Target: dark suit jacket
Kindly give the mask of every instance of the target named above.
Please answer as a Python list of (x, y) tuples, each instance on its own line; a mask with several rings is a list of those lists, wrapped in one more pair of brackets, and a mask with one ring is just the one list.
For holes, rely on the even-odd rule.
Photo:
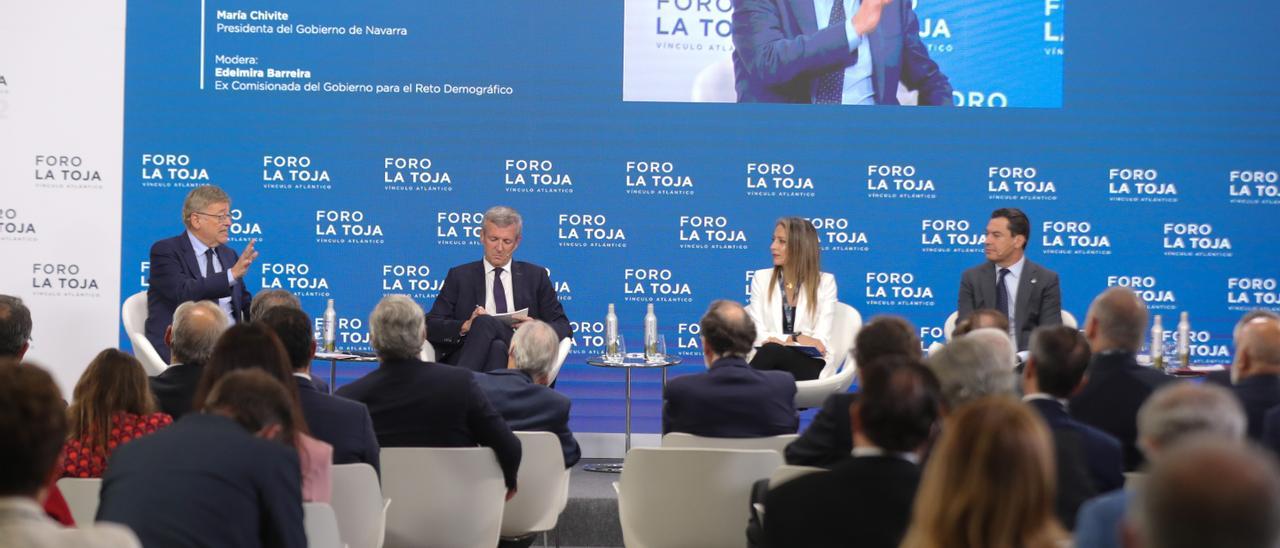
[(568, 397), (550, 388), (534, 383), (529, 374), (521, 370), (503, 369), (474, 374), (478, 384), (512, 430), (523, 431), (544, 431), (556, 434), (561, 444), (566, 468), (573, 466), (580, 458), (580, 447), (569, 428), (571, 402)]
[(1070, 401), (1069, 408), (1071, 416), (1082, 422), (1097, 428), (1117, 439), (1123, 448), (1126, 470), (1134, 470), (1145, 461), (1136, 444), (1136, 418), (1138, 410), (1147, 397), (1158, 387), (1172, 379), (1159, 371), (1138, 365), (1133, 354), (1125, 352), (1103, 352), (1094, 354), (1087, 372), (1087, 383)]
[(1093, 496), (1123, 487), (1123, 455), (1119, 441), (1104, 432), (1073, 419), (1062, 404), (1054, 400), (1037, 399), (1026, 402), (1037, 410), (1051, 430), (1055, 443), (1055, 462), (1058, 470), (1057, 511), (1058, 517), (1069, 529), (1074, 526), (1076, 515), (1081, 505)]
[(827, 472), (819, 472), (796, 478), (769, 491), (766, 497), (764, 521), (765, 537), (770, 548), (797, 547), (822, 547), (897, 548), (910, 522), (913, 501), (920, 478), (920, 470), (916, 464), (891, 456), (854, 457)]
[[(850, 51), (845, 25), (832, 25), (819, 31), (813, 0), (733, 0), (733, 33), (736, 88), (739, 102), (811, 103), (818, 77), (832, 70), (841, 70), (855, 62), (856, 54)], [(919, 23), (910, 2), (895, 2), (884, 9), (878, 26), (866, 37), (872, 59), (872, 80), (875, 104), (896, 106), (899, 81), (918, 93), (920, 105), (952, 105), (952, 87), (919, 38)]]
[[(470, 318), (475, 306), (484, 306), (486, 299), (485, 268), (483, 260), (450, 268), (443, 286), (426, 318), (428, 339), (436, 349), (438, 358), (444, 362), (462, 343), (461, 326)], [(512, 261), (511, 270), (514, 311), (528, 307), (529, 316), (549, 324), (562, 339), (572, 335), (570, 325), (545, 268), (531, 263)]]
[(1280, 404), (1280, 375), (1252, 375), (1242, 379), (1231, 388), (1242, 404), (1246, 413), (1248, 434), (1249, 438), (1255, 440), (1262, 440), (1266, 413)]
[(203, 366), (198, 364), (174, 364), (158, 375), (149, 378), (150, 387), (156, 398), (161, 411), (171, 415), (175, 422), (191, 410), (195, 393), (203, 371)]
[(374, 431), (369, 411), (364, 404), (336, 396), (329, 395), (319, 391), (313, 382), (307, 379), (295, 376), (302, 409), (312, 436), (333, 446), (333, 464), (369, 463), (376, 471), (380, 470), (380, 449)]
[(112, 453), (102, 484), (97, 520), (129, 525), (145, 546), (306, 547), (302, 508), (300, 467), (296, 450), (281, 443), (256, 438), (227, 417), (191, 413), (175, 424), (121, 446)]
[(1280, 456), (1280, 405), (1266, 413), (1264, 423), (1264, 430), (1261, 443), (1272, 450), (1278, 456)]
[(470, 447), (482, 445), (493, 449), (502, 468), (507, 487), (514, 488), (521, 457), (520, 442), (480, 389), (470, 371), (450, 366), (411, 359), (382, 362), (378, 368), (361, 378), (338, 389), (337, 395), (366, 404), (380, 447)]
[(852, 393), (834, 393), (825, 400), (821, 408), (807, 427), (798, 438), (786, 447), (785, 456), (787, 464), (830, 468), (850, 459), (853, 443), (851, 427), (850, 408), (857, 400), (857, 395)]
[(174, 311), (183, 301), (216, 300), (230, 296), (232, 312), (237, 316), (237, 321), (248, 320), (251, 297), (242, 280), (229, 285), (225, 271), (238, 262), (238, 252), (225, 245), (217, 246), (214, 251), (223, 267), (223, 273), (209, 278), (204, 277), (187, 232), (156, 242), (150, 249), (150, 273), (148, 293), (148, 315), (145, 325), (145, 335), (166, 362), (170, 359), (170, 351), (163, 339), (166, 328), (171, 324)]
[(707, 372), (678, 377), (670, 380), (666, 388), (663, 421), (663, 433), (684, 432), (700, 436), (733, 438), (770, 436), (794, 433), (799, 425), (794, 403), (796, 390), (794, 378), (788, 373), (781, 371), (761, 371), (753, 369), (742, 358), (724, 358), (714, 362)]
[[(1057, 274), (1026, 258), (1019, 281), (1015, 302), (1015, 315), (1018, 350), (1027, 350), (1031, 331), (1042, 325), (1062, 325), (1060, 288)], [(998, 277), (995, 264), (989, 261), (967, 270), (962, 274), (957, 309), (957, 320), (965, 320), (975, 309), (996, 309), (996, 284)]]

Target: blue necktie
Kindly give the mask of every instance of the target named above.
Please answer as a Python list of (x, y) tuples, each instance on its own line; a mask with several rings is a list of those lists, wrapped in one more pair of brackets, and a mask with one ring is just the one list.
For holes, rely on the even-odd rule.
[(213, 248), (208, 248), (204, 254), (206, 259), (204, 278), (211, 278), (214, 272), (213, 267), (214, 256), (214, 252)]
[(1001, 268), (999, 272), (1000, 275), (997, 283), (996, 308), (1007, 317), (1009, 316), (1009, 296), (1005, 282), (1007, 276), (1011, 271), (1007, 268)]
[(494, 268), (494, 277), (492, 293), (494, 300), (495, 310), (497, 314), (504, 314), (508, 312), (506, 300), (505, 290), (501, 280), (501, 275), (504, 270), (500, 267)]
[[(816, 90), (815, 103), (822, 104), (841, 104), (843, 99), (843, 88), (845, 67), (854, 61), (850, 61), (819, 77)], [(843, 0), (835, 0), (829, 18), (828, 27), (845, 24), (845, 12), (843, 6)], [(852, 58), (856, 61), (856, 49)]]

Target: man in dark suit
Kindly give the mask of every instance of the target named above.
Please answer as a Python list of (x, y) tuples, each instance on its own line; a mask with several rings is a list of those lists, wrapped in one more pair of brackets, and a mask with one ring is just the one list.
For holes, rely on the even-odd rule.
[(290, 444), (292, 428), (289, 395), (279, 381), (256, 369), (230, 372), (213, 389), (203, 413), (190, 413), (170, 426), (116, 448), (103, 478), (97, 520), (129, 525), (146, 546), (258, 546), (307, 547), (303, 524), (300, 468), (297, 452)]
[(333, 446), (333, 464), (366, 463), (380, 471), (380, 450), (369, 411), (364, 404), (322, 392), (313, 384), (310, 368), (315, 351), (315, 340), (312, 333), (312, 323), (307, 314), (300, 309), (289, 306), (269, 308), (254, 320), (272, 329), (279, 337), (290, 359), (303, 413), (312, 436)]
[(1280, 320), (1267, 317), (1256, 317), (1239, 325), (1235, 331), (1236, 352), (1230, 372), (1234, 385), (1232, 389), (1243, 405), (1248, 419), (1248, 436), (1254, 440), (1262, 440), (1266, 415), (1269, 410), (1280, 406)]
[(546, 323), (536, 320), (530, 320), (522, 325), (513, 336), (507, 368), (475, 374), (477, 382), (511, 429), (519, 431), (544, 431), (556, 434), (560, 439), (566, 468), (573, 466), (580, 459), (580, 447), (568, 426), (571, 402), (568, 397), (548, 387), (550, 373), (559, 352), (559, 335)]
[(751, 351), (756, 336), (754, 324), (740, 304), (725, 300), (718, 300), (712, 303), (700, 322), (703, 353), (708, 372), (673, 378), (666, 387), (663, 420), (663, 433), (684, 432), (700, 436), (734, 438), (770, 436), (794, 433), (799, 425), (794, 403), (796, 390), (794, 378), (785, 371), (762, 371), (751, 368), (744, 357)]
[(1136, 423), (1138, 410), (1154, 390), (1171, 379), (1162, 372), (1137, 364), (1136, 355), (1144, 341), (1148, 315), (1145, 303), (1130, 289), (1118, 286), (1108, 289), (1093, 300), (1086, 317), (1084, 332), (1093, 353), (1087, 372), (1085, 385), (1070, 400), (1069, 409), (1073, 418), (1102, 430), (1119, 440), (1124, 452), (1126, 470), (1135, 470), (1143, 461), (1143, 456), (1136, 445), (1137, 431)]
[(186, 229), (182, 234), (156, 242), (150, 249), (150, 274), (148, 292), (148, 314), (144, 333), (162, 359), (170, 361), (170, 349), (164, 342), (165, 328), (170, 325), (176, 307), (185, 301), (214, 300), (234, 323), (247, 320), (252, 297), (245, 285), (243, 278), (258, 254), (254, 249), (254, 241), (250, 241), (242, 256), (227, 246), (231, 201), (228, 195), (217, 186), (203, 185), (189, 192), (184, 202), (182, 213)]
[(937, 380), (917, 359), (893, 355), (879, 360), (884, 366), (863, 371), (862, 393), (851, 411), (855, 446), (853, 457), (830, 470), (796, 478), (769, 491), (765, 500), (764, 528), (767, 545), (771, 547), (804, 546), (847, 546), (897, 548), (910, 521), (912, 504), (920, 478), (919, 460), (940, 419), (941, 398)]
[(733, 0), (734, 65), (738, 102), (866, 104), (896, 105), (899, 82), (919, 92), (917, 103), (921, 105), (952, 105), (952, 87), (919, 38), (919, 22), (910, 2), (902, 0), (777, 0)]
[(957, 321), (966, 319), (975, 310), (989, 308), (1005, 313), (1011, 326), (1010, 336), (1015, 340), (1019, 351), (1026, 350), (1031, 332), (1040, 325), (1058, 325), (1062, 324), (1060, 287), (1057, 274), (1027, 259), (1024, 254), (1030, 237), (1030, 221), (1023, 212), (1015, 208), (1002, 208), (994, 211), (986, 228), (985, 253), (987, 261), (962, 273), (957, 308)]
[(150, 387), (156, 398), (160, 410), (172, 416), (175, 421), (192, 409), (195, 392), (203, 372), (203, 365), (209, 358), (218, 339), (227, 326), (227, 316), (211, 301), (188, 301), (179, 305), (175, 311), (172, 324), (165, 330), (165, 344), (172, 349), (170, 366), (158, 375), (148, 378)]
[[(849, 410), (858, 397), (855, 393), (833, 393), (825, 400), (822, 407), (799, 437), (785, 448), (786, 463), (794, 465), (817, 466), (829, 468), (851, 458), (853, 442)], [(870, 320), (857, 334), (853, 351), (855, 362), (862, 371), (869, 367), (880, 367), (879, 358), (893, 356), (920, 357), (921, 342), (915, 328), (909, 321), (897, 316), (880, 315)]]
[(1030, 352), (1022, 378), (1025, 395), (1022, 400), (1037, 410), (1050, 428), (1054, 437), (1058, 484), (1056, 506), (1058, 517), (1068, 529), (1074, 528), (1076, 513), (1082, 503), (1097, 494), (1108, 492), (1123, 486), (1123, 455), (1119, 441), (1102, 431), (1073, 419), (1068, 413), (1066, 402), (1082, 381), (1090, 359), (1089, 344), (1077, 330), (1064, 326), (1040, 327), (1033, 333)]
[(494, 206), (484, 214), (480, 235), (485, 259), (451, 268), (427, 318), (428, 339), (433, 345), (441, 362), (457, 365), (477, 372), (504, 368), (512, 335), (519, 324), (510, 326), (490, 316), (528, 309), (528, 317), (546, 322), (555, 330), (561, 339), (571, 336), (571, 328), (545, 268), (531, 263), (513, 261), (513, 254), (521, 242), (522, 220), (518, 212), (506, 206)]
[(421, 361), (417, 358), (424, 340), (424, 316), (422, 308), (405, 295), (390, 295), (382, 299), (371, 314), (369, 322), (370, 343), (381, 360), (378, 368), (361, 378), (338, 389), (337, 395), (365, 403), (371, 416), (378, 443), (382, 447), (472, 447), (478, 445), (492, 448), (502, 469), (508, 490), (508, 499), (515, 494), (517, 474), (521, 457), (521, 443), (480, 389), (472, 373), (459, 368)]

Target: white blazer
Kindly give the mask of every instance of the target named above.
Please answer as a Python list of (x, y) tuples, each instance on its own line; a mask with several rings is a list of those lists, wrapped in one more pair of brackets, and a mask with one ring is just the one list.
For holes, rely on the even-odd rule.
[[(835, 305), (837, 301), (837, 285), (833, 274), (823, 272), (820, 276), (820, 282), (817, 294), (816, 314), (810, 314), (806, 289), (801, 287), (798, 292), (794, 324), (793, 328), (797, 333), (812, 337), (821, 341), (825, 347), (829, 348)], [(771, 337), (783, 340), (787, 339), (782, 330), (782, 289), (776, 286), (770, 297), (769, 289), (773, 268), (755, 270), (751, 287), (751, 295), (747, 310), (755, 325), (758, 334), (754, 345), (758, 346)]]

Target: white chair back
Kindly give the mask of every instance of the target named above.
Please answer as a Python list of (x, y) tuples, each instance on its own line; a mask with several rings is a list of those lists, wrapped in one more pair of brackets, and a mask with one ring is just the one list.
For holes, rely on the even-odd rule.
[(554, 382), (565, 362), (573, 344), (572, 337), (560, 340), (559, 346), (556, 360), (548, 377), (548, 384)]
[(122, 306), (121, 313), (123, 326), (129, 337), (135, 357), (140, 361), (149, 376), (155, 376), (167, 369), (168, 365), (160, 356), (145, 335), (145, 323), (148, 316), (148, 303), (146, 290), (132, 295), (126, 299)]
[(740, 548), (745, 543), (744, 532), (749, 515), (750, 492), (753, 482), (767, 477), (784, 462), (777, 452), (765, 450), (699, 449), (677, 448), (633, 448), (627, 455), (620, 481), (614, 484), (619, 493), (618, 507), (625, 546), (634, 548), (695, 546), (705, 548), (729, 547)]
[(522, 457), (518, 475), (519, 490), (511, 500), (506, 502), (502, 518), (501, 535), (505, 537), (518, 537), (554, 529), (561, 513), (567, 504), (569, 487), (570, 471), (565, 468), (563, 452), (558, 436), (549, 432), (516, 431), (516, 436), (520, 439), (522, 447)]
[(770, 477), (769, 486), (770, 489), (799, 477), (813, 473), (827, 471), (826, 469), (818, 467), (793, 465), (784, 465), (776, 469)]
[(99, 503), (102, 479), (98, 478), (60, 478), (56, 483), (71, 512), (73, 518), (77, 524), (90, 524), (94, 522)]
[(384, 499), (376, 472), (369, 464), (361, 463), (336, 465), (332, 466), (332, 508), (335, 513), (342, 542), (351, 548), (380, 548), (385, 538), (386, 518), (386, 509), (390, 501)]
[(343, 548), (343, 543), (339, 533), (339, 529), (334, 510), (330, 505), (324, 503), (306, 502), (303, 504), (304, 516), (304, 528), (309, 548)]
[(419, 359), (424, 362), (436, 362), (436, 352), (433, 345), (428, 341), (424, 340), (423, 345), (420, 351)]
[(1074, 329), (1078, 329), (1078, 323), (1076, 317), (1071, 313), (1065, 310), (1061, 310), (1061, 316), (1063, 325)]
[(946, 341), (949, 342), (952, 340), (953, 331), (958, 320), (958, 311), (953, 311), (947, 318), (944, 324), (944, 336)]
[(498, 542), (506, 490), (501, 470), (492, 449), (477, 447), (460, 448), (382, 448), (380, 457), (383, 495), (395, 502), (387, 511), (387, 546), (493, 547)]
[(855, 377), (857, 366), (853, 353), (856, 336), (862, 325), (861, 313), (848, 304), (837, 302), (832, 327), (831, 344), (827, 358), (827, 365), (818, 379), (805, 381), (797, 381), (796, 408), (806, 408), (819, 407), (830, 393), (847, 391)]
[(785, 457), (784, 452), (786, 446), (798, 438), (798, 434), (789, 434), (765, 437), (743, 438), (723, 438), (699, 436), (682, 432), (671, 432), (661, 437), (661, 446), (665, 448), (696, 448), (719, 449), (759, 449), (772, 450)]

